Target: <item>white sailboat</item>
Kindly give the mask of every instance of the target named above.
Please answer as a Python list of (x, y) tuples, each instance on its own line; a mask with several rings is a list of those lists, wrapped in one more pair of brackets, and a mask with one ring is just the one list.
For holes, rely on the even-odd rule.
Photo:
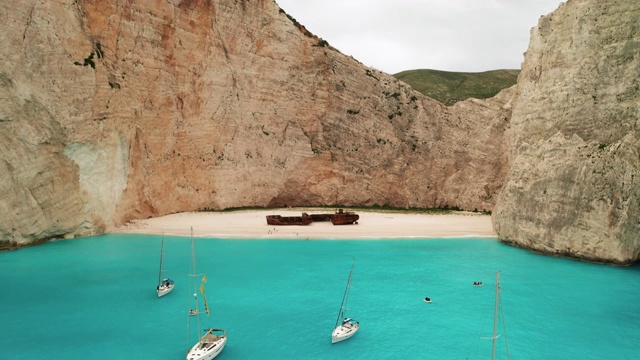
[(358, 331), (360, 323), (351, 318), (347, 317), (346, 313), (349, 293), (351, 281), (355, 263), (355, 259), (352, 265), (347, 284), (340, 309), (336, 322), (335, 327), (332, 333), (332, 344), (346, 340), (352, 337)]
[(163, 278), (163, 266), (164, 244), (164, 236), (162, 240), (160, 259), (160, 265), (158, 278), (157, 295), (159, 298), (169, 293), (173, 290), (174, 286), (174, 281), (169, 278)]
[[(495, 359), (496, 347), (496, 340), (501, 336), (497, 334), (497, 328), (499, 316), (499, 311), (501, 308), (500, 304), (501, 304), (500, 279), (500, 271), (496, 271), (496, 289), (495, 300), (494, 317), (494, 321), (492, 341), (492, 351), (491, 360)], [(506, 333), (506, 327), (505, 330), (505, 342), (507, 359), (509, 359), (508, 343)], [(504, 314), (502, 318), (504, 322)]]
[[(192, 273), (188, 274), (193, 278), (193, 295), (195, 306), (189, 312), (187, 326), (187, 348), (190, 343), (189, 336), (191, 332), (192, 323), (194, 322), (197, 329), (198, 342), (188, 350), (186, 360), (210, 360), (215, 358), (223, 349), (226, 344), (227, 338), (226, 330), (222, 329), (208, 328), (202, 328), (201, 317), (203, 314), (199, 307), (199, 298), (198, 291), (201, 293), (204, 307), (204, 313), (208, 318), (211, 314), (207, 303), (204, 285), (207, 280), (205, 273), (199, 274), (196, 271), (195, 249), (193, 237), (193, 229), (191, 229), (191, 259)], [(198, 288), (198, 279), (201, 279), (201, 283)]]

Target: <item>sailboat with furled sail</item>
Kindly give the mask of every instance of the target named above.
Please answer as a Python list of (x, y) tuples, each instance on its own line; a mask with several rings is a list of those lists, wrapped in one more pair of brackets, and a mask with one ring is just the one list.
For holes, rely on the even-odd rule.
[(163, 271), (164, 239), (163, 235), (161, 246), (160, 259), (160, 265), (158, 277), (157, 296), (161, 297), (169, 293), (173, 290), (175, 284), (173, 280), (169, 278), (163, 278), (163, 274), (164, 270)]
[[(496, 271), (496, 289), (494, 315), (494, 322), (492, 342), (492, 355), (491, 359), (493, 360), (495, 358), (496, 348), (496, 341), (499, 336), (497, 333), (497, 326), (499, 315), (499, 310), (501, 310), (501, 306), (500, 277), (500, 271)], [(505, 329), (505, 342), (507, 358), (508, 359), (510, 358), (508, 348), (508, 343), (506, 333), (506, 326)], [(504, 322), (504, 314), (502, 318)]]
[[(205, 273), (197, 274), (196, 267), (195, 249), (193, 235), (193, 229), (191, 229), (191, 273), (189, 274), (193, 279), (193, 291), (194, 308), (190, 309), (188, 317), (187, 328), (187, 346), (189, 348), (192, 323), (196, 323), (193, 325), (197, 330), (198, 342), (188, 350), (186, 360), (210, 360), (215, 358), (223, 349), (226, 344), (227, 338), (226, 330), (213, 328), (202, 328), (201, 317), (203, 313), (199, 307), (200, 302), (198, 292), (202, 295), (204, 309), (207, 319), (210, 315), (210, 310), (207, 302), (204, 285), (207, 280)], [(202, 280), (198, 287), (198, 279)]]
[(339, 312), (334, 329), (332, 333), (332, 344), (346, 340), (353, 336), (358, 331), (359, 327), (359, 323), (346, 315), (349, 291), (353, 272), (355, 263), (355, 259), (354, 259), (348, 279), (347, 284)]
[(484, 339), (492, 339), (492, 347), (491, 360), (495, 359), (496, 353), (496, 341), (501, 335), (497, 333), (497, 329), (499, 320), (502, 317), (504, 334), (506, 353), (506, 358), (510, 359), (507, 336), (506, 333), (506, 327), (504, 323), (504, 315), (502, 307), (500, 281), (500, 271), (496, 271), (495, 299), (494, 312), (493, 333), (491, 338), (481, 338)]

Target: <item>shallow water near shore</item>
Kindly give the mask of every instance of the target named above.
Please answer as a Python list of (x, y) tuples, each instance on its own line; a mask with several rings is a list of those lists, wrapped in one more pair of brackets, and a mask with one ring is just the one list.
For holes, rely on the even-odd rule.
[[(491, 355), (491, 339), (493, 327), (496, 270), (501, 270), (500, 283), (506, 333), (500, 320), (497, 359), (506, 359), (505, 339), (512, 359), (637, 359), (640, 353), (640, 267), (606, 266), (543, 256), (502, 244), (493, 238), (471, 238), (416, 240), (237, 240), (196, 238), (197, 270), (207, 273), (207, 298), (212, 312), (209, 325), (227, 329), (228, 344), (216, 359), (335, 359), (343, 356), (350, 359), (488, 359)], [(115, 234), (49, 243), (0, 254), (0, 272), (3, 276), (0, 304), (0, 359), (184, 359), (189, 345), (186, 340), (187, 314), (193, 299), (189, 284), (189, 238), (165, 236), (165, 270), (176, 283), (174, 291), (161, 299), (156, 297), (161, 236), (149, 235)], [(350, 340), (332, 345), (330, 339), (354, 257), (356, 261), (349, 299), (349, 315), (361, 322), (360, 331)], [(483, 281), (484, 287), (472, 287), (473, 281)], [(426, 295), (433, 300), (429, 305), (422, 300)]]

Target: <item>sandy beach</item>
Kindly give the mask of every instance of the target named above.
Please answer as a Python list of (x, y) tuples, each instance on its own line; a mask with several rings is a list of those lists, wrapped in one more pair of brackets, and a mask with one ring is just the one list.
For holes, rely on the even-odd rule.
[(226, 212), (197, 212), (181, 213), (142, 220), (136, 220), (115, 229), (114, 233), (135, 233), (181, 235), (189, 235), (191, 227), (193, 227), (194, 236), (205, 237), (294, 239), (352, 239), (407, 238), (459, 237), (470, 236), (495, 237), (496, 233), (493, 229), (490, 216), (476, 213), (459, 212), (439, 215), (395, 212), (355, 211), (360, 217), (358, 224), (335, 226), (330, 222), (317, 222), (304, 226), (275, 226), (266, 224), (266, 215), (300, 216), (303, 211), (310, 214), (319, 213), (332, 213), (331, 209), (299, 208), (287, 208), (285, 209), (251, 210), (242, 210)]

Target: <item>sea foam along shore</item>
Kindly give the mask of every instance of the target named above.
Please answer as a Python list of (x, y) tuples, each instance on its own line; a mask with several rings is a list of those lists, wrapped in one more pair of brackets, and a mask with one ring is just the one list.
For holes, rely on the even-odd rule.
[(192, 227), (195, 236), (225, 238), (322, 239), (349, 239), (463, 237), (471, 236), (482, 237), (497, 237), (492, 225), (491, 215), (465, 212), (455, 212), (444, 214), (429, 214), (395, 211), (381, 211), (357, 210), (360, 217), (358, 224), (335, 226), (328, 222), (318, 222), (303, 226), (274, 226), (266, 224), (266, 215), (277, 214), (284, 216), (300, 216), (302, 212), (313, 213), (328, 213), (334, 211), (323, 208), (287, 208), (285, 209), (245, 210), (214, 212), (194, 212), (180, 213), (142, 220), (135, 220), (115, 229), (112, 233), (134, 233), (180, 235), (189, 235)]

